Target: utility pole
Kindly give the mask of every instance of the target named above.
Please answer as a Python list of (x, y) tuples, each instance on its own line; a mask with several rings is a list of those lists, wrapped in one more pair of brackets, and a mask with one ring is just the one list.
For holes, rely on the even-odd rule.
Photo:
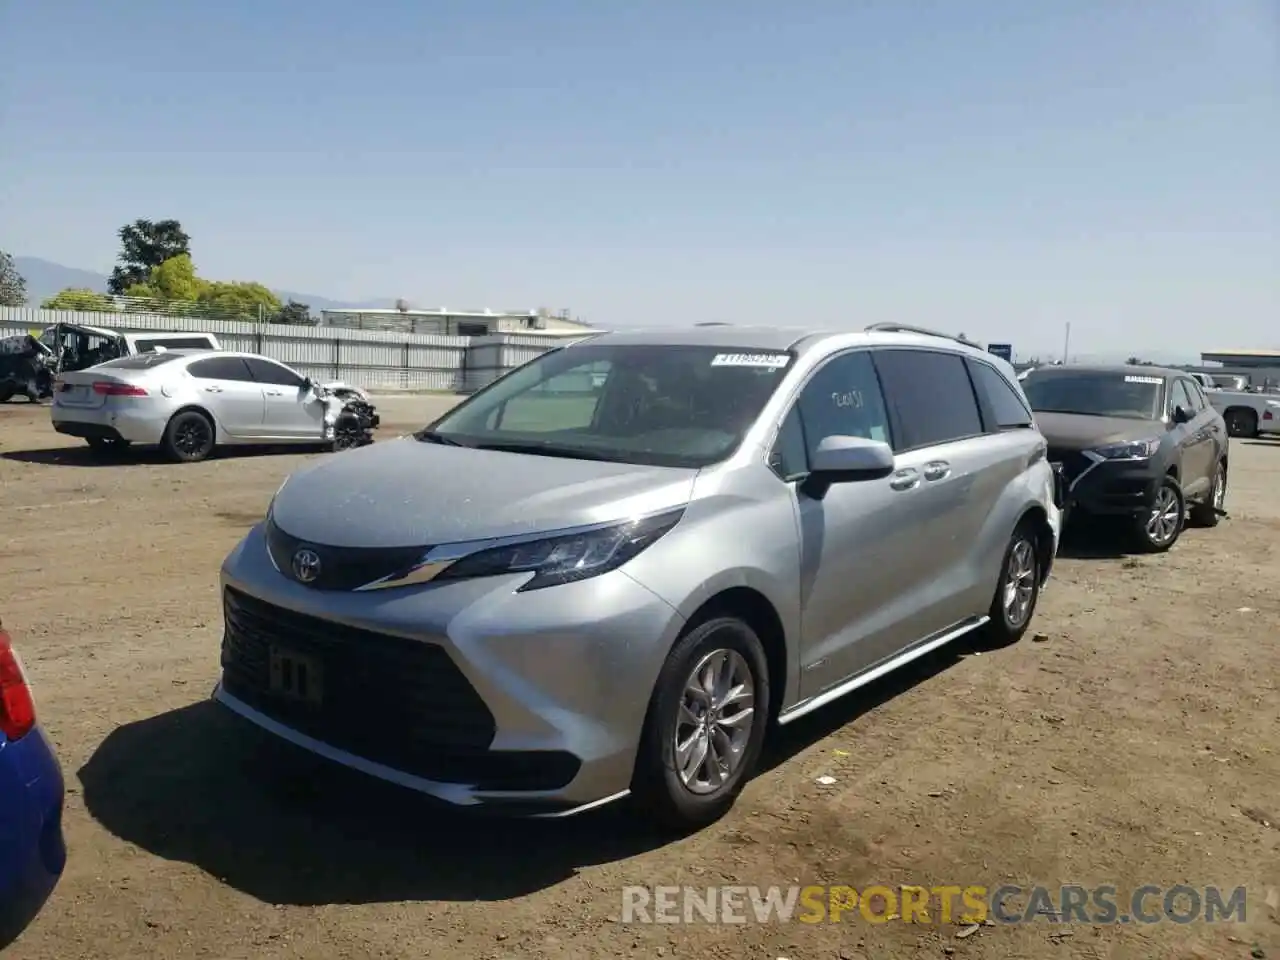
[(1068, 321), (1065, 326), (1064, 346), (1063, 350), (1062, 363), (1066, 364), (1068, 361), (1070, 340), (1071, 326), (1070, 322)]

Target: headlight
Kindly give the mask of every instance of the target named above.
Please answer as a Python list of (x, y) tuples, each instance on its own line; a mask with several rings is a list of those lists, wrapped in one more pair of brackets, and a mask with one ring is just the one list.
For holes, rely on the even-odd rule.
[(1113, 460), (1133, 460), (1146, 459), (1154, 455), (1157, 451), (1161, 442), (1159, 438), (1149, 439), (1112, 444), (1094, 449), (1092, 452), (1106, 459)]
[(550, 537), (508, 546), (496, 547), (471, 554), (450, 565), (435, 577), (437, 581), (531, 572), (535, 575), (518, 589), (522, 592), (587, 579), (614, 570), (629, 561), (674, 527), (684, 513), (682, 508), (645, 519), (620, 523), (583, 533)]

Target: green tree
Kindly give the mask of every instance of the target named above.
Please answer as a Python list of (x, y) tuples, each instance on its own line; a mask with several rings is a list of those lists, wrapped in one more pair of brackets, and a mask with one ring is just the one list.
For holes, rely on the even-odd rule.
[(206, 308), (208, 312), (229, 318), (255, 321), (265, 318), (273, 318), (278, 315), (282, 307), (279, 298), (262, 284), (254, 282), (240, 283), (214, 281), (206, 283), (198, 298), (198, 302)]
[(191, 256), (185, 253), (169, 258), (150, 271), (147, 281), (130, 286), (125, 292), (126, 296), (171, 301), (197, 301), (208, 283), (197, 277)]
[(305, 325), (315, 323), (310, 313), (309, 305), (291, 299), (282, 307), (274, 318), (274, 322), (282, 324), (294, 324)]
[(0, 306), (23, 306), (27, 300), (25, 280), (17, 270), (12, 258), (8, 253), (0, 250)]
[(117, 307), (110, 296), (84, 288), (66, 288), (54, 296), (45, 300), (41, 305), (41, 309), (83, 311), (90, 312), (117, 312)]
[(114, 294), (123, 294), (129, 289), (148, 282), (152, 271), (169, 259), (189, 253), (190, 238), (177, 220), (152, 221), (140, 219), (121, 228), (118, 233), (121, 243), (121, 252), (118, 257), (119, 263), (114, 269), (108, 283), (108, 290)]

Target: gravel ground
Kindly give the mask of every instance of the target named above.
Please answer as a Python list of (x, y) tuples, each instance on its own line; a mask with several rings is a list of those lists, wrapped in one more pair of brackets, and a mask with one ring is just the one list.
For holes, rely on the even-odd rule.
[[(287, 473), (315, 454), (252, 453), (178, 467), (147, 454), (104, 466), (50, 431), (47, 408), (0, 405), (1, 615), (19, 644), (67, 776), (68, 869), (47, 909), (6, 955), (16, 958), (455, 958), (663, 957), (879, 960), (898, 957), (1079, 958), (1279, 957), (1280, 875), (1280, 555), (1280, 444), (1233, 441), (1228, 520), (1212, 530), (1190, 530), (1169, 555), (1132, 557), (1098, 543), (1068, 543), (1029, 636), (1017, 646), (981, 654), (957, 646), (786, 729), (734, 812), (719, 824), (678, 842), (664, 842), (632, 824), (622, 807), (559, 822), (474, 821), (283, 750), (207, 701), (217, 676), (220, 624), (216, 568)], [(1244, 923), (978, 926), (868, 922), (854, 914), (840, 923), (634, 924), (619, 922), (626, 885), (916, 884), (996, 887), (1003, 884), (1114, 884), (1124, 894), (1142, 884), (1247, 887)], [(413, 429), (450, 401), (437, 397), (399, 397), (382, 402), (382, 439)]]

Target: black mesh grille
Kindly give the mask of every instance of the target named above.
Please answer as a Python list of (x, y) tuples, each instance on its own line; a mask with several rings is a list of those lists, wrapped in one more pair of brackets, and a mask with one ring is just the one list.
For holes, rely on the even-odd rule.
[(294, 556), (302, 547), (311, 550), (320, 558), (320, 576), (304, 585), (317, 589), (326, 590), (352, 590), (387, 576), (409, 570), (431, 547), (419, 546), (392, 548), (359, 548), (337, 547), (318, 544), (295, 537), (279, 527), (272, 518), (268, 516), (265, 533), (268, 549), (277, 568), (292, 579), (297, 579), (293, 571)]
[[(286, 610), (228, 588), (224, 593), (223, 683), (229, 692), (270, 717), (319, 740), (387, 765), (413, 772), (443, 752), (485, 750), (493, 739), (496, 723), (487, 706), (441, 646), (372, 632)], [(299, 702), (271, 692), (270, 667), (272, 648), (312, 660), (319, 668), (317, 703)]]

